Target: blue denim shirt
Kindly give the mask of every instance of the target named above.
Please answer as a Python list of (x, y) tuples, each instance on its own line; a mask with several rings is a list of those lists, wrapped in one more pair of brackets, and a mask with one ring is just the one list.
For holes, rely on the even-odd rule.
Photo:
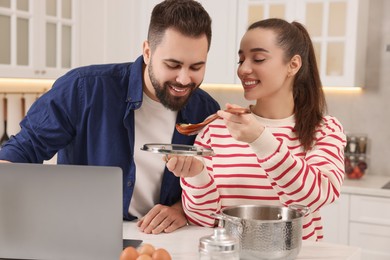
[[(128, 212), (136, 177), (136, 169), (133, 158), (134, 150), (141, 147), (134, 147), (134, 110), (139, 108), (142, 104), (143, 84), (143, 60), (140, 56), (134, 63), (96, 65), (78, 68), (69, 72), (57, 80), (50, 91), (46, 93), (33, 104), (25, 117), (20, 123), (21, 131), (10, 139), (0, 151), (0, 159), (14, 162), (33, 163), (40, 163), (51, 158), (58, 152), (58, 164), (118, 166), (123, 170), (123, 209), (124, 219), (135, 219)], [(219, 109), (218, 103), (203, 90), (199, 89), (194, 92), (186, 106), (178, 114), (176, 122), (193, 123), (199, 122)], [(166, 205), (172, 205), (181, 198), (180, 180), (165, 168), (160, 195), (160, 203)], [(175, 129), (172, 139), (172, 143), (179, 144), (193, 144), (195, 136), (186, 136), (179, 134)]]

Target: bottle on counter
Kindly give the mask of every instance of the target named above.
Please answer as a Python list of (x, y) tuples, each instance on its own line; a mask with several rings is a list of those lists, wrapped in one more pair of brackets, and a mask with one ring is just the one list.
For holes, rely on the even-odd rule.
[(228, 235), (226, 231), (223, 227), (215, 227), (212, 235), (200, 238), (199, 245), (199, 250), (200, 260), (239, 260), (239, 241), (238, 239)]
[(351, 153), (356, 153), (357, 151), (357, 138), (355, 136), (351, 136), (348, 142), (348, 152)]
[(360, 136), (358, 140), (358, 152), (361, 154), (366, 154), (367, 142), (367, 137), (363, 136)]

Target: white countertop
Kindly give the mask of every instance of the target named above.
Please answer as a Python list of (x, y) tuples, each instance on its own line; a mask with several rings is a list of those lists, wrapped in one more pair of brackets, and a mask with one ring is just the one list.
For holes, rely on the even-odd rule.
[[(141, 233), (138, 229), (135, 222), (124, 222), (123, 227), (123, 237), (129, 239), (141, 239), (145, 243), (149, 243), (158, 248), (165, 248), (171, 255), (173, 260), (198, 260), (198, 244), (201, 237), (212, 234), (212, 229), (198, 226), (186, 226), (172, 233), (165, 233), (156, 235)], [(303, 241), (301, 250), (297, 258), (298, 259), (303, 259), (344, 260), (357, 260), (361, 259), (361, 249), (356, 247), (320, 242)]]
[(365, 175), (360, 179), (351, 179), (345, 178), (343, 185), (341, 189), (341, 193), (349, 194), (364, 195), (375, 196), (390, 197), (390, 189), (382, 189), (383, 186), (390, 181), (390, 176), (369, 175)]

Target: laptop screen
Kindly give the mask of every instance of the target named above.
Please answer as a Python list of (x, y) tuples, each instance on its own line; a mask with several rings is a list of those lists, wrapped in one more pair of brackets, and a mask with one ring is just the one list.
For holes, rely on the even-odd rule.
[(122, 170), (117, 167), (87, 166), (5, 163), (0, 165), (0, 258), (19, 259), (67, 259), (78, 260), (99, 259), (103, 260), (118, 259), (123, 246), (122, 235)]

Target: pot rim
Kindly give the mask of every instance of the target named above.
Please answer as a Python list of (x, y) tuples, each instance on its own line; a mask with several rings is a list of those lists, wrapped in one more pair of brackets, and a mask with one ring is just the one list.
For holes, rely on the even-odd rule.
[[(245, 205), (229, 206), (222, 209), (221, 210), (221, 218), (232, 221), (233, 222), (240, 222), (241, 220), (258, 222), (265, 223), (282, 223), (286, 222), (297, 221), (304, 217), (310, 211), (309, 207), (295, 204), (293, 205), (288, 206), (266, 205), (260, 205), (246, 204), (248, 205), (243, 204)], [(236, 209), (238, 208), (264, 208), (285, 209), (295, 211), (299, 214), (297, 217), (289, 219), (281, 219), (263, 220), (247, 218), (234, 216), (225, 213), (227, 210)]]

